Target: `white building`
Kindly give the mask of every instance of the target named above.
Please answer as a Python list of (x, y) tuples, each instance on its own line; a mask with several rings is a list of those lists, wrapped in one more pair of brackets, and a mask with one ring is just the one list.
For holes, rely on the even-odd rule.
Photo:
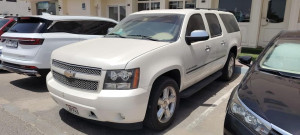
[[(239, 23), (242, 33), (243, 40), (242, 45), (246, 47), (252, 47), (254, 48), (260, 46), (264, 47), (271, 39), (275, 35), (280, 31), (286, 29), (293, 30), (300, 29), (300, 0), (0, 0), (0, 14), (5, 12), (8, 14), (14, 14), (25, 15), (29, 13), (32, 14), (41, 14), (41, 12), (47, 12), (59, 15), (74, 15), (97, 16), (109, 17), (119, 21), (121, 20), (131, 13), (143, 10), (167, 9), (186, 8), (215, 8), (224, 9), (233, 13), (234, 13)], [(17, 1), (15, 2), (7, 2), (9, 1)], [(13, 6), (12, 3), (16, 3)]]

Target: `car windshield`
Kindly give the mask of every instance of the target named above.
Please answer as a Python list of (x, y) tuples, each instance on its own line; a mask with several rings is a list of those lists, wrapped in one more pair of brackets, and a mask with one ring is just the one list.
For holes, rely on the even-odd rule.
[(300, 41), (288, 40), (279, 40), (271, 47), (269, 49), (263, 57), (259, 63), (261, 68), (269, 70), (287, 73), (295, 75), (298, 77), (300, 76), (300, 52), (299, 54), (300, 46)]
[(119, 23), (108, 35), (121, 37), (124, 38), (137, 38), (150, 40), (161, 41), (175, 41), (178, 39), (184, 15), (174, 14), (140, 14), (136, 15), (132, 15), (128, 17)]
[(0, 28), (1, 28), (10, 20), (7, 19), (0, 19)]

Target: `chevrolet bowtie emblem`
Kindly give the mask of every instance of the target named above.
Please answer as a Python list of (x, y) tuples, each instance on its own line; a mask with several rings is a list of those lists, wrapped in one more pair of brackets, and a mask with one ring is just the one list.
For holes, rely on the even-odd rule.
[(76, 73), (70, 70), (66, 70), (64, 73), (64, 75), (68, 78), (74, 78)]

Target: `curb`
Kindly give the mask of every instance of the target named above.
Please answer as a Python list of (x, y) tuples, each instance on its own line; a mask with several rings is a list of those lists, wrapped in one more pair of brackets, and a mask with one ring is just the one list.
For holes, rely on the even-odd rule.
[(235, 73), (238, 74), (243, 74), (247, 73), (247, 72), (249, 68), (244, 66), (240, 67), (235, 67)]

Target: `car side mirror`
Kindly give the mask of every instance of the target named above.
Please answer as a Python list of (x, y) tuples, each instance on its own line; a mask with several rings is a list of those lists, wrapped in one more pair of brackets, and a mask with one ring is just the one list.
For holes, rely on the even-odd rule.
[(240, 58), (239, 56), (239, 61), (240, 63), (249, 67), (251, 66), (251, 63), (253, 58), (250, 56), (241, 56)]
[(186, 36), (185, 38), (188, 45), (192, 45), (190, 44), (194, 42), (208, 40), (209, 38), (209, 36), (207, 32), (203, 30), (194, 30), (196, 31), (192, 31), (190, 36)]
[(108, 28), (108, 31), (107, 32), (109, 33), (115, 28)]

